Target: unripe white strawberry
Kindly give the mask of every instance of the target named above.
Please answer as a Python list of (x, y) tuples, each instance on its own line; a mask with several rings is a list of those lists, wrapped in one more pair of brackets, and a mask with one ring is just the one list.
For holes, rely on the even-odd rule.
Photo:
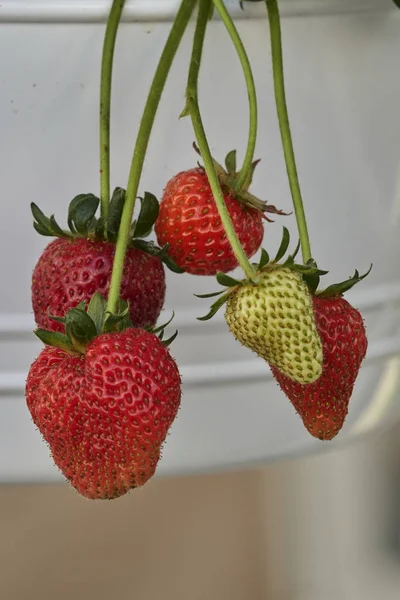
[(321, 341), (316, 326), (311, 295), (300, 273), (288, 268), (275, 266), (261, 270), (257, 284), (249, 282), (239, 286), (232, 291), (227, 300), (225, 318), (230, 330), (237, 340), (263, 358), (293, 380), (303, 384), (307, 384), (316, 381), (322, 373), (323, 354)]

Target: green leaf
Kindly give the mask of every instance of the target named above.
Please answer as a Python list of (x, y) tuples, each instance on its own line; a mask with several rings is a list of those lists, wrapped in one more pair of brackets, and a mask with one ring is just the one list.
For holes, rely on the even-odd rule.
[(62, 237), (64, 236), (64, 232), (60, 226), (58, 224), (55, 219), (54, 215), (51, 215), (49, 220), (51, 229), (57, 237)]
[(221, 291), (205, 294), (199, 294), (201, 295), (194, 294), (195, 297), (202, 299), (210, 298), (214, 297), (219, 296), (224, 293), (225, 293), (225, 290), (221, 290)]
[(348, 279), (344, 281), (330, 286), (321, 292), (317, 294), (320, 297), (325, 297), (340, 296), (342, 295), (368, 276), (371, 271), (373, 265), (371, 264), (369, 269), (364, 275), (360, 276), (358, 271), (356, 269), (353, 276)]
[(179, 121), (182, 118), (186, 117), (190, 115), (190, 106), (189, 108), (188, 104), (187, 102), (184, 108), (179, 115)]
[(66, 332), (74, 348), (79, 352), (84, 353), (87, 345), (97, 336), (97, 332), (96, 325), (88, 314), (82, 310), (77, 308), (73, 308), (68, 311), (65, 326)]
[(303, 274), (308, 275), (319, 275), (317, 276), (325, 275), (329, 272), (327, 271), (322, 270), (310, 265), (293, 264), (293, 269)]
[(285, 254), (288, 248), (290, 241), (290, 235), (288, 229), (285, 227), (283, 227), (283, 233), (281, 243), (274, 259), (274, 262), (278, 262)]
[(127, 329), (132, 328), (134, 327), (129, 313), (118, 323), (117, 328), (118, 331), (123, 331)]
[(131, 240), (130, 246), (141, 250), (149, 255), (159, 257), (160, 259), (171, 271), (179, 274), (184, 273), (184, 270), (180, 268), (168, 254), (169, 245), (167, 244), (160, 248), (156, 246), (154, 242), (136, 238)]
[(148, 254), (152, 256), (157, 256), (161, 258), (161, 254), (166, 250), (160, 249), (153, 241), (149, 241), (140, 239), (132, 239), (130, 245), (132, 247), (139, 249)]
[(221, 272), (217, 272), (216, 278), (219, 284), (226, 287), (235, 287), (239, 285), (242, 285), (242, 282), (233, 278), (226, 274)]
[(104, 237), (105, 221), (103, 217), (99, 217), (96, 223), (94, 233), (94, 239), (98, 241), (104, 241)]
[(158, 333), (166, 328), (173, 320), (175, 316), (175, 314), (173, 311), (171, 317), (167, 322), (160, 326), (150, 328), (150, 331), (155, 334)]
[(219, 298), (216, 302), (211, 305), (209, 313), (203, 317), (197, 318), (197, 320), (202, 321), (206, 321), (212, 318), (218, 311), (226, 302), (231, 292), (230, 289), (229, 291)]
[(306, 275), (308, 274), (303, 274), (303, 278), (312, 294), (315, 294), (320, 282), (320, 276), (316, 274)]
[(70, 233), (63, 230), (61, 228), (57, 223), (53, 214), (50, 218), (46, 217), (36, 204), (31, 203), (31, 209), (33, 216), (35, 220), (33, 224), (36, 231), (42, 235), (46, 236), (67, 238), (71, 238), (73, 237)]
[(264, 268), (265, 266), (269, 264), (270, 260), (268, 252), (263, 248), (261, 250), (261, 254), (260, 261), (258, 267), (260, 270)]
[(169, 347), (176, 338), (178, 336), (178, 332), (176, 329), (176, 331), (171, 337), (166, 340), (162, 341), (162, 342), (165, 347)]
[(97, 218), (93, 217), (92, 221), (91, 222), (88, 227), (87, 236), (88, 238), (92, 239), (96, 239), (96, 232), (98, 220)]
[(56, 347), (61, 349), (68, 353), (73, 353), (74, 349), (67, 335), (58, 332), (54, 332), (41, 329), (34, 330), (34, 334), (46, 345)]
[(291, 255), (289, 255), (283, 264), (284, 268), (285, 267), (291, 268), (295, 263), (294, 262), (294, 257)]
[(92, 297), (90, 301), (87, 309), (87, 313), (95, 324), (97, 333), (99, 334), (101, 333), (105, 317), (106, 307), (106, 301), (104, 297), (100, 293), (96, 292)]
[(87, 237), (89, 227), (99, 206), (99, 198), (91, 194), (86, 194), (78, 201), (74, 202), (73, 210), (69, 218), (69, 222), (71, 221), (75, 227), (76, 231), (82, 236)]
[(53, 233), (50, 228), (46, 227), (45, 225), (34, 222), (33, 225), (35, 230), (41, 235), (45, 236), (54, 237)]
[(141, 201), (141, 209), (136, 224), (134, 232), (134, 237), (141, 238), (145, 237), (151, 233), (154, 224), (159, 214), (159, 203), (156, 197), (152, 194), (146, 191), (144, 197)]
[(114, 318), (108, 319), (105, 322), (103, 326), (103, 332), (123, 331), (129, 328), (133, 328), (133, 323), (132, 323), (129, 311), (124, 315), (118, 315), (120, 316), (113, 315)]
[(237, 154), (236, 150), (231, 150), (227, 155), (225, 159), (225, 164), (227, 171), (229, 175), (234, 175), (236, 174), (237, 166)]
[(400, 0), (393, 0), (394, 4), (399, 8), (400, 8)]
[(161, 258), (162, 261), (167, 267), (170, 271), (179, 274), (181, 274), (185, 272), (182, 268), (178, 266), (172, 258), (167, 254), (163, 254)]
[(85, 199), (86, 194), (80, 194), (75, 197), (72, 200), (69, 205), (68, 212), (67, 223), (68, 221), (68, 226), (73, 233), (77, 233), (74, 224), (74, 217), (75, 211), (77, 207), (82, 200), (84, 197)]
[(294, 251), (291, 255), (292, 258), (295, 259), (300, 249), (300, 240), (299, 240)]
[(119, 330), (124, 329), (131, 325), (130, 318), (130, 312), (129, 303), (120, 297), (118, 304), (117, 313), (112, 313), (106, 312), (106, 319), (103, 326), (103, 331), (113, 331), (117, 328)]
[(47, 312), (47, 316), (52, 320), (59, 323), (65, 324), (66, 320), (66, 317), (61, 317), (50, 314), (49, 309)]
[(39, 208), (36, 204), (32, 202), (30, 206), (31, 206), (31, 211), (34, 218), (37, 222), (38, 223), (44, 225), (49, 225), (49, 220)]
[[(254, 173), (256, 168), (260, 162), (260, 159), (256, 159), (258, 160), (253, 161), (248, 173), (244, 184), (242, 188), (243, 191), (247, 191), (251, 185), (253, 181)], [(266, 209), (268, 208), (268, 212), (270, 210), (267, 206)]]
[(117, 187), (114, 191), (110, 202), (108, 222), (107, 223), (107, 238), (111, 241), (116, 241), (118, 234), (122, 215), (123, 209), (125, 203), (126, 193), (124, 189)]

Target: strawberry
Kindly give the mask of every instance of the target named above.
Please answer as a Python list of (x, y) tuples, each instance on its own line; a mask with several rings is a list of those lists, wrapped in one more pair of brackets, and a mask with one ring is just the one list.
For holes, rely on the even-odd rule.
[[(109, 288), (115, 250), (115, 243), (78, 238), (72, 240), (59, 238), (49, 244), (40, 257), (33, 272), (32, 283), (32, 303), (36, 323), (40, 328), (63, 332), (63, 325), (52, 320), (48, 315), (63, 316), (67, 310), (76, 306), (82, 301), (88, 301), (96, 291), (107, 297)], [(160, 259), (135, 248), (130, 248), (126, 253), (121, 290), (121, 297), (129, 302), (131, 320), (135, 326), (142, 327), (156, 323), (164, 303), (166, 285), (164, 268)]]
[(367, 350), (367, 338), (361, 314), (342, 297), (321, 297), (315, 296), (313, 300), (315, 317), (323, 348), (323, 367), (321, 377), (315, 382), (303, 385), (294, 381), (288, 377), (276, 366), (272, 366), (272, 371), (281, 388), (291, 402), (302, 419), (305, 426), (311, 435), (322, 440), (330, 440), (337, 435), (342, 427), (348, 412), (348, 406), (359, 370)]
[(225, 317), (230, 330), (237, 340), (286, 374), (291, 380), (302, 383), (309, 383), (319, 378), (322, 371), (322, 348), (315, 322), (311, 296), (301, 274), (287, 267), (273, 265), (260, 271), (258, 283), (245, 282), (232, 290), (227, 299)]
[[(35, 204), (31, 204), (35, 229), (42, 235), (58, 237), (45, 248), (34, 269), (32, 280), (32, 304), (37, 326), (55, 331), (63, 331), (63, 325), (51, 319), (48, 315), (61, 316), (84, 300), (88, 301), (96, 291), (106, 296), (109, 289), (116, 243), (125, 197), (125, 191), (117, 187), (111, 200), (108, 220), (96, 219), (95, 215), (100, 200), (92, 194), (81, 194), (71, 201), (68, 213), (69, 230), (62, 230), (53, 217), (47, 218)], [(155, 324), (162, 308), (165, 296), (165, 274), (162, 261), (173, 271), (181, 271), (168, 256), (166, 248), (159, 249), (153, 243), (142, 239), (149, 234), (159, 212), (158, 200), (147, 192), (142, 200), (141, 212), (132, 228), (125, 260), (121, 291), (122, 298), (129, 302), (132, 322), (137, 328)]]
[[(112, 499), (146, 483), (154, 474), (167, 433), (175, 418), (180, 404), (181, 394), (180, 376), (177, 365), (167, 349), (155, 334), (145, 330), (129, 328), (108, 333), (101, 334), (102, 320), (95, 317), (90, 303), (86, 314), (80, 307), (69, 311), (66, 320), (67, 335), (40, 330), (36, 332), (41, 339), (58, 347), (46, 346), (31, 367), (26, 384), (26, 400), (33, 420), (49, 446), (55, 463), (76, 490), (89, 499)], [(105, 305), (103, 301), (101, 311), (104, 316)]]
[[(158, 242), (161, 246), (168, 244), (170, 255), (177, 265), (188, 273), (196, 275), (214, 275), (219, 271), (225, 273), (234, 269), (238, 264), (224, 230), (205, 170), (200, 167), (178, 173), (167, 184), (161, 201), (159, 215), (154, 227)], [(263, 220), (263, 212), (273, 212), (283, 214), (274, 207), (266, 204), (248, 193), (246, 188), (239, 191), (234, 189), (236, 174), (235, 160), (229, 160), (230, 153), (226, 160), (228, 172), (215, 162), (226, 205), (238, 238), (247, 256), (251, 257), (256, 253), (262, 242), (264, 233)]]

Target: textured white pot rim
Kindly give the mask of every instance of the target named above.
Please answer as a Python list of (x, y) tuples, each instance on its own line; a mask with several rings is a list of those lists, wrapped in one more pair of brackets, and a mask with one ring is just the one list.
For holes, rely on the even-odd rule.
[[(0, 5), (0, 22), (54, 23), (59, 22), (101, 22), (105, 21), (111, 4), (111, 0), (3, 0)], [(325, 14), (352, 13), (356, 12), (395, 9), (392, 0), (281, 0), (280, 5), (282, 16), (300, 16)], [(175, 14), (181, 0), (127, 0), (123, 19), (127, 21), (162, 21), (171, 20)], [(265, 7), (263, 2), (253, 4), (247, 3), (244, 10), (239, 7), (239, 0), (226, 0), (226, 4), (235, 18), (252, 18), (265, 17)]]
[[(346, 299), (358, 309), (364, 311), (368, 310), (379, 311), (385, 311), (389, 307), (400, 306), (400, 281), (392, 281), (394, 282), (378, 284), (373, 286), (368, 286), (364, 283), (349, 291), (346, 295)], [(15, 336), (30, 338), (34, 327), (34, 319), (32, 313), (12, 313), (0, 312), (0, 340), (12, 338)], [(205, 329), (210, 327), (210, 322), (213, 329), (217, 326), (225, 326), (223, 311), (219, 311), (212, 321), (203, 323), (196, 319), (204, 310), (204, 305), (197, 308), (177, 308), (173, 324), (173, 327), (187, 329), (200, 328)], [(162, 314), (170, 317), (170, 310), (167, 306)]]

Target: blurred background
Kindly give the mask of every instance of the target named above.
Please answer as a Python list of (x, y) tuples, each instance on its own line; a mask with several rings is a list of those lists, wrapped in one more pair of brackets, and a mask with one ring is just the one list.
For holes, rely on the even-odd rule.
[(156, 478), (144, 487), (116, 501), (98, 502), (84, 500), (66, 485), (17, 485), (0, 487), (0, 553), (1, 597), (17, 600), (34, 599), (43, 600), (80, 598), (102, 600), (110, 598), (153, 600), (161, 597), (167, 600), (241, 600), (245, 599), (260, 600), (359, 600), (398, 600), (400, 585), (400, 428), (396, 426), (354, 443), (349, 447), (306, 458), (278, 463), (262, 469), (188, 477)]
[[(349, 417), (339, 437), (327, 445), (311, 439), (261, 361), (239, 346), (227, 332), (221, 315), (208, 325), (195, 321), (207, 308), (192, 295), (215, 290), (215, 281), (169, 274), (166, 313), (174, 309), (180, 334), (172, 349), (181, 366), (184, 390), (182, 409), (167, 441), (158, 476), (144, 487), (115, 502), (85, 501), (63, 483), (29, 417), (24, 400), (24, 384), (29, 365), (42, 347), (32, 333), (30, 282), (33, 266), (48, 240), (34, 233), (29, 208), (31, 200), (64, 224), (67, 204), (78, 193), (98, 190), (98, 117), (99, 61), (109, 1), (3, 0), (0, 7), (0, 157), (2, 190), (0, 229), (0, 265), (3, 279), (0, 300), (0, 597), (12, 600), (94, 599), (189, 600), (397, 600), (400, 596), (400, 235), (400, 142), (398, 57), (400, 52), (400, 13), (390, 0), (281, 0), (289, 111), (314, 252), (321, 267), (329, 269), (328, 283), (346, 278), (356, 267), (364, 272), (373, 261), (374, 271), (348, 298), (363, 311), (369, 336), (369, 351), (354, 392)], [(117, 44), (112, 123), (112, 184), (125, 185), (135, 136), (146, 93), (178, 1), (129, 0)], [(218, 21), (212, 22), (205, 51), (200, 98), (213, 153), (219, 160), (235, 146), (242, 157), (247, 133), (247, 101), (243, 77), (228, 36)], [(263, 158), (254, 182), (254, 192), (289, 212), (291, 206), (273, 98), (268, 31), (262, 2), (239, 11), (236, 0), (229, 0), (254, 68), (260, 103), (260, 131), (257, 155)], [(196, 164), (190, 122), (177, 119), (183, 107), (191, 28), (170, 75), (146, 161), (142, 188), (160, 195), (169, 177)], [(274, 251), (284, 223), (296, 238), (293, 216), (266, 227), (265, 246)]]

